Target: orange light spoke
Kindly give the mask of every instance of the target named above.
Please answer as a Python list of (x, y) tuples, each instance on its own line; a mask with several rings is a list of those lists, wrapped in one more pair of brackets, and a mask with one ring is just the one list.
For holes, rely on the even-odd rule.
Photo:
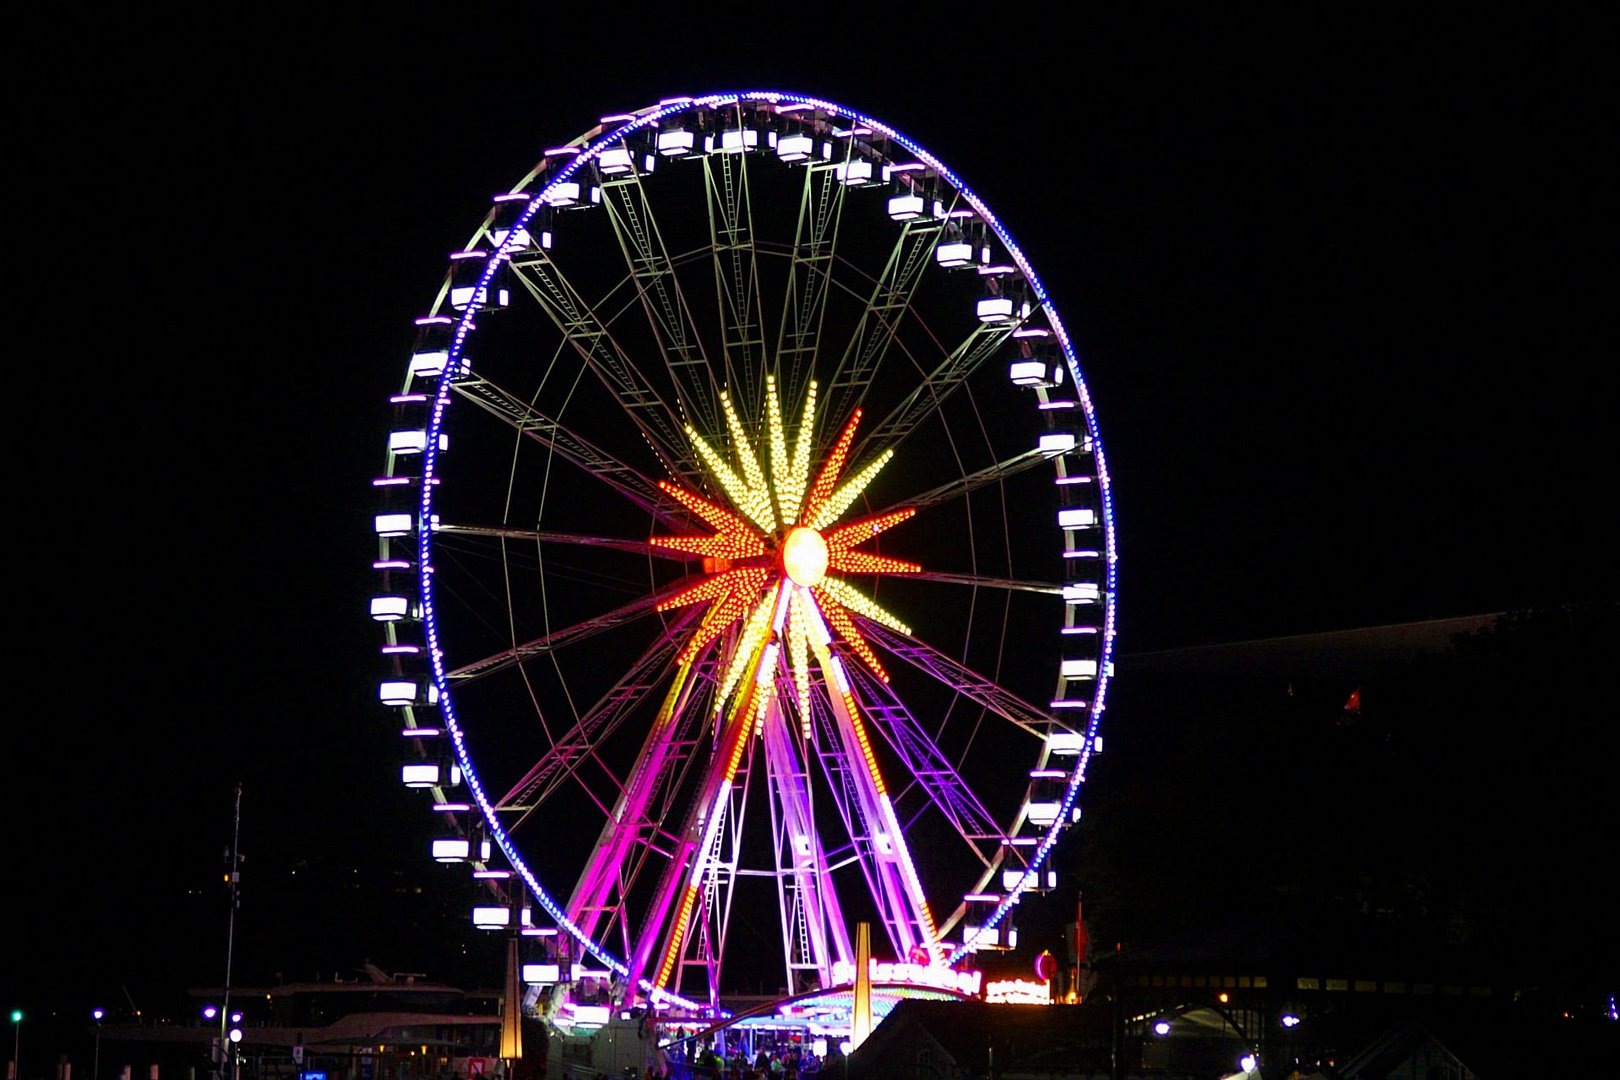
[(815, 592), (819, 608), (826, 619), (861, 660), (886, 683), (890, 680), (888, 674), (854, 625), (845, 609), (818, 588)]
[(663, 611), (737, 592), (751, 592), (763, 586), (767, 575), (767, 570), (751, 568), (744, 568), (725, 571), (709, 578), (656, 605), (656, 610)]
[(720, 534), (707, 537), (680, 536), (674, 537), (655, 536), (650, 539), (652, 546), (721, 559), (739, 559), (762, 555), (766, 552), (763, 542), (754, 538), (741, 538)]
[(914, 516), (917, 510), (912, 507), (866, 518), (850, 523), (825, 534), (825, 541), (830, 551), (847, 550)]
[(822, 505), (832, 494), (836, 486), (863, 410), (857, 408), (854, 412), (824, 464), (806, 501), (800, 520), (806, 522), (814, 522), (821, 510)]
[(700, 516), (720, 533), (733, 536), (750, 538), (754, 535), (746, 521), (697, 494), (665, 480), (659, 480), (658, 486), (682, 504)]

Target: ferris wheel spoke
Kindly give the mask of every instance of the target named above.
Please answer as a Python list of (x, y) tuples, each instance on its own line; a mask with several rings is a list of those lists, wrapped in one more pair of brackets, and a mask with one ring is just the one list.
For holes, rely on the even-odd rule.
[(682, 589), (677, 585), (637, 599), (614, 610), (556, 630), (518, 645), (465, 664), (446, 672), (447, 682), (460, 683), (485, 677), (540, 655), (553, 652), (651, 613), (665, 600), (678, 594)]
[(944, 504), (965, 496), (980, 488), (1006, 480), (1050, 459), (1036, 447), (995, 464), (894, 504), (894, 509), (911, 508), (921, 510)]
[(628, 962), (628, 982), (636, 986), (645, 975), (659, 991), (668, 987), (687, 944), (694, 916), (701, 918), (703, 913), (695, 910), (714, 863), (723, 860), (723, 826), (732, 797), (732, 789), (754, 720), (752, 709), (743, 707), (753, 699), (736, 702), (715, 734), (714, 749), (688, 807), (673, 846), (635, 936), (635, 949)]
[(797, 752), (791, 732), (798, 728), (787, 723), (783, 715), (783, 703), (793, 694), (777, 692), (761, 734), (775, 826), (775, 877), (782, 928), (786, 979), (790, 993), (798, 991), (800, 974), (814, 975), (822, 986), (832, 985), (834, 963), (849, 963), (852, 954), (845, 922), (823, 840), (815, 825), (808, 761)]
[(1063, 585), (1059, 583), (1038, 581), (1005, 579), (966, 574), (955, 574), (923, 570), (906, 574), (906, 580), (923, 581), (1033, 593), (1047, 595), (1062, 595)]
[(633, 174), (604, 184), (608, 214), (640, 302), (676, 391), (680, 412), (705, 430), (716, 430), (719, 422), (718, 386), (689, 306), (680, 288), (679, 276), (660, 235), (652, 203), (639, 177)]
[(868, 389), (911, 307), (923, 280), (923, 273), (931, 264), (931, 256), (941, 228), (939, 221), (906, 222), (901, 230), (830, 381), (829, 394), (830, 415), (844, 416), (863, 403)]
[(672, 548), (656, 546), (644, 541), (618, 537), (597, 536), (546, 530), (521, 529), (504, 527), (445, 524), (441, 523), (435, 527), (435, 532), (446, 536), (499, 538), (505, 540), (520, 540), (541, 543), (586, 546), (624, 551), (639, 555), (679, 560), (686, 557)]
[(980, 859), (988, 863), (985, 847), (993, 851), (1007, 841), (1007, 835), (930, 736), (889, 686), (859, 664), (849, 668), (853, 690), (865, 713), (873, 719), (901, 760), (905, 774), (921, 786), (933, 804), (949, 821), (961, 837), (980, 854)]
[(513, 271), (568, 343), (620, 404), (626, 416), (636, 426), (670, 473), (695, 484), (699, 476), (698, 464), (688, 449), (677, 424), (677, 412), (659, 395), (633, 361), (625, 355), (595, 311), (567, 280), (550, 256), (541, 251), (522, 260), (511, 260)]
[[(839, 811), (848, 830), (853, 854), (859, 860), (890, 943), (897, 956), (910, 957), (916, 948), (928, 952), (932, 963), (942, 963), (937, 930), (901, 825), (871, 747), (867, 722), (854, 695), (830, 691), (825, 694), (827, 708), (823, 723), (840, 764), (825, 752), (821, 754), (822, 768), (837, 770), (832, 787), (843, 794)], [(823, 672), (841, 668), (825, 646), (816, 646)]]
[(704, 158), (705, 193), (709, 210), (710, 248), (716, 291), (725, 381), (747, 412), (756, 413), (760, 389), (748, 373), (765, 370), (766, 348), (761, 292), (752, 222), (746, 153), (722, 153)]
[(1011, 339), (1016, 326), (1010, 323), (981, 323), (932, 371), (882, 420), (867, 433), (852, 456), (860, 460), (869, 446), (896, 447), (927, 418), (937, 412), (951, 395), (960, 388), (979, 365)]
[(630, 665), (625, 674), (568, 730), (559, 736), (545, 754), (496, 804), (498, 810), (517, 813), (521, 815), (510, 827), (515, 828), (549, 797), (643, 701), (662, 684), (673, 668), (672, 660), (681, 642), (681, 635), (696, 618), (696, 609), (680, 613), (667, 634), (662, 635)]
[(828, 267), (836, 248), (837, 229), (843, 207), (845, 185), (837, 182), (835, 168), (826, 164), (813, 164), (805, 167), (774, 365), (784, 401), (799, 402), (805, 394), (819, 346), (833, 278)]
[(857, 614), (856, 618), (863, 633), (893, 654), (929, 676), (942, 685), (954, 689), (970, 700), (1029, 733), (1043, 739), (1059, 726), (1050, 714), (1025, 701), (996, 683), (921, 641)]
[[(612, 894), (629, 892), (652, 850), (671, 851), (679, 841), (663, 824), (670, 807), (669, 796), (692, 757), (703, 723), (700, 688), (709, 681), (704, 671), (692, 664), (675, 664), (669, 679), (643, 680), (631, 693), (638, 702), (659, 685), (665, 689), (663, 702), (646, 732), (630, 773), (622, 785), (569, 901), (570, 916), (591, 933), (601, 918), (620, 909)], [(667, 642), (655, 647), (660, 672), (670, 671), (668, 662), (680, 643), (675, 635), (667, 635)], [(615, 723), (629, 710), (617, 707), (620, 695), (612, 691), (591, 714), (615, 714)], [(563, 778), (554, 774), (553, 784)]]
[(559, 421), (522, 402), (503, 388), (480, 376), (472, 375), (457, 381), (453, 387), (457, 394), (493, 415), (588, 475), (593, 476), (612, 487), (631, 503), (668, 527), (681, 528), (686, 520), (642, 472), (563, 426)]

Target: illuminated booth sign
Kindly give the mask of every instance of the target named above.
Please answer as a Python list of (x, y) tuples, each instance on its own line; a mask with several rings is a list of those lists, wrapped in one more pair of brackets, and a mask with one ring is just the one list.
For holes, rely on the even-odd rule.
[(989, 1003), (1028, 1004), (1040, 1004), (1044, 1005), (1052, 1003), (1049, 982), (1023, 978), (991, 980), (985, 984), (984, 1000)]
[[(970, 996), (978, 996), (982, 983), (982, 971), (959, 971), (944, 967), (910, 963), (881, 961), (874, 959), (869, 961), (869, 976), (872, 983), (916, 985), (950, 991)], [(855, 977), (855, 964), (845, 961), (834, 962), (832, 971), (834, 982), (839, 985), (853, 984)]]

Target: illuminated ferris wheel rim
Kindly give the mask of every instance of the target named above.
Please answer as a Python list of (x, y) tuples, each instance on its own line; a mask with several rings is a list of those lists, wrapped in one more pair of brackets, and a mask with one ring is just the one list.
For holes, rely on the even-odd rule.
[[(625, 122), (608, 130), (599, 126), (560, 149), (572, 157), (534, 193), (502, 244), (485, 263), (476, 288), (486, 290), (524, 227), (572, 177), (635, 134), (686, 112), (742, 104), (817, 109), (889, 138), (942, 178), (994, 233), (1030, 287), (1061, 350), (1090, 435), (1103, 518), (1104, 571), (1102, 644), (1083, 748), (1067, 778), (1060, 810), (1031, 857), (1018, 887), (1012, 888), (981, 927), (979, 937), (956, 949), (953, 964), (977, 951), (977, 943), (1020, 901), (1024, 882), (1039, 874), (1078, 796), (1105, 703), (1114, 637), (1116, 556), (1109, 477), (1093, 407), (1071, 340), (1044, 287), (1024, 253), (984, 201), (939, 160), (901, 132), (865, 114), (820, 98), (779, 91), (744, 91), (666, 100), (622, 117), (605, 118)], [(582, 947), (617, 975), (627, 975), (626, 963), (573, 923), (528, 865), (500, 821), (475, 768), (455, 706), (435, 618), (432, 528), (419, 529), (417, 573), (432, 679), (461, 770), (493, 840), (527, 886), (533, 899)], [(422, 464), (421, 522), (432, 521), (444, 415), (450, 400), (452, 379), (440, 379), (432, 404)], [(468, 337), (473, 333), (477, 307), (470, 305), (456, 322), (446, 371), (458, 369)], [(643, 987), (654, 990), (654, 999), (691, 1007), (698, 1004), (652, 987), (643, 979)], [(545, 160), (512, 190), (515, 196), (547, 167)], [(446, 295), (442, 290), (434, 310), (440, 310)]]

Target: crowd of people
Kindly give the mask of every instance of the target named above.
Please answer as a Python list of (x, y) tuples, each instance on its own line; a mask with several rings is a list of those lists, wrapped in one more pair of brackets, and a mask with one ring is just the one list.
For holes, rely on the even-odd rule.
[(689, 1062), (678, 1050), (667, 1065), (647, 1068), (644, 1080), (777, 1080), (807, 1080), (811, 1077), (829, 1080), (842, 1076), (843, 1057), (833, 1047), (825, 1059), (793, 1043), (777, 1048), (761, 1049), (750, 1058), (739, 1048), (725, 1055), (711, 1045), (692, 1051)]

